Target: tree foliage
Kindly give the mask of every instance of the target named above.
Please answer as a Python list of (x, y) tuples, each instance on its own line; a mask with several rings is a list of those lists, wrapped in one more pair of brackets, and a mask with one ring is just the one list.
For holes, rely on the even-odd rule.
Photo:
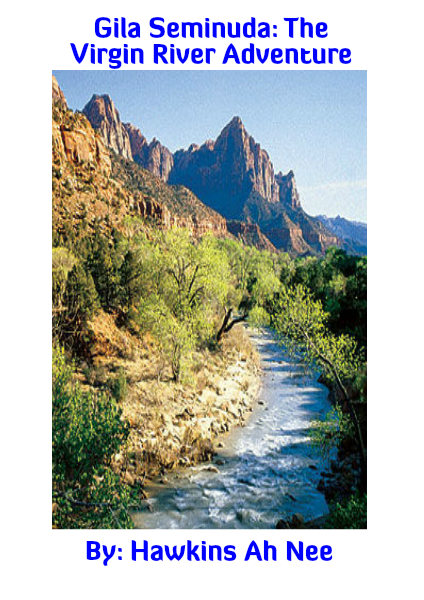
[(274, 304), (272, 322), (276, 331), (281, 337), (284, 345), (301, 354), (305, 362), (319, 365), (338, 390), (342, 398), (342, 409), (348, 412), (352, 422), (361, 458), (361, 467), (362, 485), (365, 490), (366, 482), (366, 446), (363, 429), (347, 384), (350, 380), (354, 379), (363, 363), (362, 354), (358, 352), (357, 343), (352, 337), (345, 334), (337, 335), (331, 333), (326, 325), (328, 314), (323, 310), (321, 302), (313, 299), (310, 293), (302, 284), (283, 290), (276, 299)]
[(302, 353), (305, 360), (318, 363), (326, 372), (329, 378), (334, 381), (337, 376), (343, 380), (353, 377), (357, 371), (361, 362), (357, 342), (350, 336), (343, 334), (337, 336), (330, 332), (327, 326), (329, 316), (324, 310), (320, 301), (314, 300), (306, 288), (302, 284), (283, 290), (275, 301), (273, 308), (273, 325), (278, 334), (284, 339), (284, 343)]
[[(366, 342), (367, 262), (365, 257), (353, 257), (336, 248), (329, 249), (324, 257), (291, 258), (287, 253), (274, 254), (248, 247), (233, 239), (220, 239), (207, 235), (195, 240), (187, 230), (173, 229), (165, 231), (149, 228), (134, 217), (126, 222), (124, 231), (105, 235), (97, 225), (79, 236), (69, 227), (54, 235), (52, 291), (53, 305), (53, 336), (56, 343), (53, 361), (53, 464), (54, 468), (55, 522), (57, 526), (125, 526), (130, 523), (127, 511), (130, 496), (110, 467), (111, 458), (125, 442), (127, 433), (115, 400), (108, 396), (85, 392), (72, 383), (72, 369), (65, 360), (62, 346), (75, 357), (89, 354), (91, 339), (91, 322), (98, 310), (110, 313), (119, 325), (129, 328), (133, 334), (150, 334), (162, 356), (164, 368), (176, 381), (184, 382), (190, 379), (193, 353), (207, 346), (219, 347), (220, 340), (238, 323), (247, 321), (256, 326), (272, 326), (286, 347), (301, 355), (307, 364), (319, 367), (331, 383), (340, 389), (342, 402), (323, 424), (315, 427), (315, 440), (324, 449), (352, 434), (362, 452), (362, 468), (366, 470), (366, 450), (362, 426), (356, 412), (356, 402), (366, 403)], [(117, 400), (126, 396), (126, 382), (123, 372), (108, 386)]]

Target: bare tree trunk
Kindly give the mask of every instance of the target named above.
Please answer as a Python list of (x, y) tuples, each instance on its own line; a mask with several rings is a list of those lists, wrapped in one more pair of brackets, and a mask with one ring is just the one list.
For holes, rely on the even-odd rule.
[(217, 334), (217, 342), (220, 342), (224, 334), (229, 332), (237, 323), (244, 322), (247, 320), (248, 315), (246, 314), (239, 317), (235, 317), (232, 321), (230, 321), (232, 313), (232, 308), (228, 309), (230, 310), (225, 309), (225, 314), (224, 318), (223, 323)]
[(217, 334), (217, 342), (219, 342), (224, 334), (225, 332), (225, 328), (226, 328), (231, 317), (232, 312), (232, 308), (231, 308), (227, 311), (226, 307), (225, 310), (225, 314), (223, 322)]

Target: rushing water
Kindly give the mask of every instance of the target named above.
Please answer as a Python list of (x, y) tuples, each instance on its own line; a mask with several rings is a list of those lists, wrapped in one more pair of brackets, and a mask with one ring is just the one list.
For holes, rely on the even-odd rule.
[(318, 453), (309, 443), (310, 421), (324, 416), (330, 407), (326, 388), (317, 382), (317, 377), (307, 373), (297, 361), (285, 353), (268, 331), (252, 338), (260, 353), (263, 370), (262, 388), (256, 406), (244, 427), (235, 429), (222, 439), (223, 447), (211, 463), (179, 470), (167, 476), (168, 483), (155, 487), (147, 508), (135, 514), (136, 527), (161, 529), (174, 528), (196, 529), (213, 528), (274, 528), (278, 520), (300, 512), (306, 519), (318, 517), (329, 512), (324, 497), (317, 489), (320, 473), (326, 465)]

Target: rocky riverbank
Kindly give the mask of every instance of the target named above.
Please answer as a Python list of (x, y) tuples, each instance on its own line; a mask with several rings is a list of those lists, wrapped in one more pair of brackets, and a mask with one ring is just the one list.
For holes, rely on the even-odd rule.
[(125, 394), (120, 402), (123, 418), (130, 424), (130, 433), (127, 447), (114, 457), (113, 467), (130, 486), (136, 483), (144, 485), (146, 480), (163, 476), (166, 472), (178, 467), (191, 465), (211, 459), (218, 436), (243, 423), (252, 410), (260, 387), (260, 363), (258, 354), (252, 343), (246, 330), (242, 325), (236, 326), (223, 340), (218, 348), (204, 350), (195, 354), (190, 378), (182, 383), (174, 382), (149, 339), (141, 343), (129, 337), (125, 340), (116, 338), (116, 330), (111, 322), (96, 323), (99, 351), (93, 371), (97, 386), (103, 386), (105, 381), (121, 378), (125, 383)]
[(144, 529), (194, 529), (215, 528), (240, 529), (274, 528), (279, 519), (291, 520), (296, 513), (302, 514), (306, 521), (319, 517), (327, 511), (323, 494), (317, 490), (320, 474), (327, 466), (327, 461), (309, 444), (309, 429), (313, 421), (324, 416), (330, 408), (326, 390), (318, 384), (314, 375), (305, 371), (304, 365), (282, 348), (271, 332), (265, 330), (251, 337), (261, 357), (261, 389), (245, 427), (237, 428), (224, 436), (216, 438), (216, 454), (207, 465), (179, 468), (158, 478), (146, 488), (150, 498), (133, 515), (135, 526)]

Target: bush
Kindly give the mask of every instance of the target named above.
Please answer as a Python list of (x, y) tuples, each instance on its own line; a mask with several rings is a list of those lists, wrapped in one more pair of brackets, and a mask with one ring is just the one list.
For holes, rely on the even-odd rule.
[(87, 273), (81, 265), (76, 264), (70, 271), (67, 277), (63, 301), (63, 309), (57, 326), (58, 338), (60, 342), (65, 343), (69, 346), (73, 346), (77, 349), (83, 346), (88, 336), (88, 324), (93, 315), (97, 312), (99, 305), (97, 292), (91, 275)]
[(108, 381), (108, 385), (110, 389), (111, 393), (113, 397), (117, 402), (121, 402), (126, 398), (127, 394), (127, 381), (124, 370), (121, 368), (118, 374), (115, 378)]
[(105, 395), (83, 392), (79, 386), (72, 384), (73, 366), (66, 363), (64, 350), (56, 347), (53, 350), (53, 362), (52, 385), (53, 404), (52, 427), (53, 498), (55, 509), (53, 516), (53, 525), (63, 528), (130, 527), (132, 523), (127, 511), (129, 500), (129, 490), (119, 482), (119, 478), (112, 470), (110, 465), (113, 455), (117, 453), (128, 436), (128, 428), (121, 418), (121, 414), (114, 400)]
[(355, 495), (350, 497), (347, 501), (342, 504), (338, 503), (333, 506), (327, 519), (325, 527), (329, 529), (367, 529), (367, 495), (361, 496)]

